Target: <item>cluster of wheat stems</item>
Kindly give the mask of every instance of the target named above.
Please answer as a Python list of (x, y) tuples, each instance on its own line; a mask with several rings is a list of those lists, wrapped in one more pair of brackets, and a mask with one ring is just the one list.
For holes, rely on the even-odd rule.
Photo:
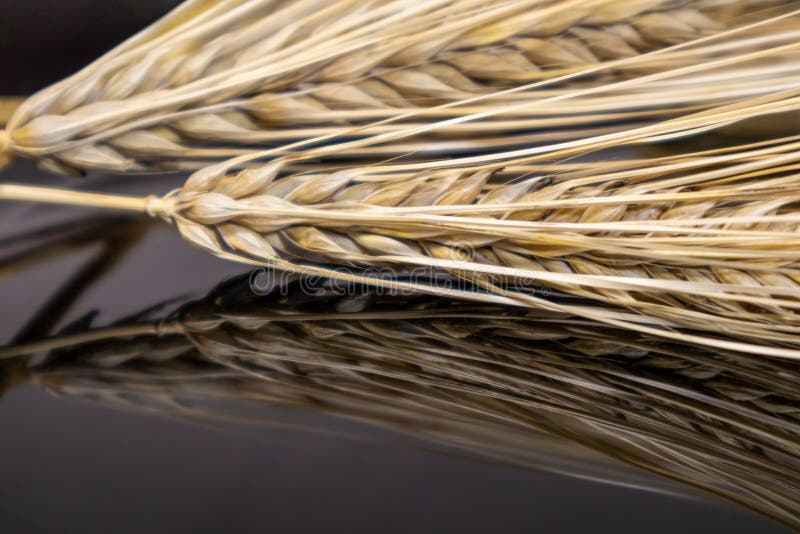
[(106, 327), (80, 329), (40, 342), (10, 349), (21, 355), (46, 347), (53, 351), (45, 362), (25, 371), (26, 375), (59, 395), (84, 397), (131, 409), (204, 421), (236, 420), (230, 401), (306, 409), (370, 422), (499, 460), (623, 483), (675, 490), (620, 467), (626, 464), (690, 487), (710, 491), (794, 527), (800, 526), (800, 423), (798, 413), (800, 377), (792, 364), (730, 351), (713, 351), (615, 328), (574, 316), (477, 304), (469, 308), (451, 300), (415, 295), (403, 297), (383, 294), (368, 287), (352, 288), (343, 296), (342, 287), (324, 280), (311, 286), (290, 282), (261, 297), (253, 294), (247, 277), (222, 284), (203, 299), (187, 303), (165, 318), (142, 316)]
[[(563, 0), (435, 0), (429, 1), (191, 0), (82, 71), (26, 100), (11, 118), (0, 143), (7, 152), (35, 158), (44, 166), (64, 173), (89, 169), (134, 170), (199, 167), (182, 188), (162, 198), (141, 199), (1, 185), (1, 198), (81, 204), (144, 211), (174, 222), (187, 240), (225, 259), (394, 287), (401, 282), (366, 276), (372, 267), (437, 269), (467, 280), (481, 291), (414, 285), (433, 293), (550, 310), (707, 346), (797, 359), (800, 327), (799, 187), (800, 13), (791, 2), (772, 0)], [(579, 299), (560, 304), (529, 290), (533, 283)], [(659, 154), (641, 152), (654, 144), (670, 145)], [(690, 137), (705, 139), (706, 147), (685, 141)]]

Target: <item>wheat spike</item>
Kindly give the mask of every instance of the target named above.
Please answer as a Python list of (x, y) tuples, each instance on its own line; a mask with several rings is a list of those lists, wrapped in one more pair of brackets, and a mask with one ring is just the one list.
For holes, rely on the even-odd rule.
[[(779, 13), (784, 1), (742, 0), (725, 9), (710, 1), (635, 0), (506, 1), (438, 0), (413, 4), (398, 0), (349, 1), (189, 0), (174, 12), (75, 75), (29, 98), (14, 115), (2, 136), (5, 151), (35, 158), (47, 169), (65, 173), (96, 168), (127, 172), (156, 167), (192, 167), (269, 148), (280, 153), (299, 143), (379, 134), (437, 120), (495, 109), (508, 101), (545, 100), (572, 94), (571, 83), (603, 85), (717, 57), (724, 49), (733, 54), (755, 47), (797, 42), (797, 25), (769, 26), (755, 35), (746, 32), (722, 41), (702, 41), (733, 28)], [(347, 151), (345, 157), (381, 158), (410, 152), (436, 154), (518, 145), (622, 129), (627, 122), (658, 119), (780, 86), (796, 86), (796, 63), (775, 61), (765, 72), (742, 64), (713, 84), (693, 85), (691, 79), (675, 80), (648, 88), (647, 97), (632, 91), (536, 110), (517, 109), (496, 120), (461, 124), (415, 143), (392, 145), (370, 152)], [(703, 42), (694, 47), (670, 49), (694, 41)], [(665, 54), (650, 58), (647, 52), (665, 49)], [(527, 84), (540, 84), (535, 90), (519, 90)], [(498, 89), (516, 90), (500, 96)]]
[(417, 295), (384, 295), (369, 287), (342, 287), (329, 281), (304, 283), (275, 280), (273, 291), (260, 297), (251, 292), (248, 277), (224, 284), (164, 319), (156, 317), (50, 338), (50, 348), (61, 347), (28, 376), (60, 395), (86, 397), (124, 408), (197, 419), (216, 419), (236, 416), (223, 411), (234, 400), (300, 408), (361, 419), (508, 462), (653, 488), (665, 487), (622, 468), (619, 462), (722, 496), (789, 525), (798, 526), (798, 375), (792, 364), (728, 351), (706, 351), (559, 313), (524, 311), (506, 307), (473, 306)]
[[(797, 143), (753, 151), (758, 160), (705, 170), (723, 158), (713, 158), (704, 165), (692, 160), (691, 173), (654, 180), (653, 175), (664, 169), (638, 169), (572, 178), (531, 177), (494, 184), (492, 171), (455, 169), (421, 174), (399, 180), (365, 180), (349, 171), (319, 176), (295, 176), (264, 184), (275, 167), (248, 170), (218, 184), (203, 184), (198, 192), (192, 182), (170, 199), (176, 224), (187, 239), (216, 253), (232, 253), (268, 261), (308, 262), (349, 266), (427, 267), (450, 270), (494, 284), (507, 280), (541, 285), (639, 312), (645, 317), (692, 329), (738, 333), (770, 343), (797, 342), (800, 273), (797, 269), (798, 219), (791, 206), (797, 202), (798, 173), (786, 174), (780, 163), (798, 163)], [(547, 306), (536, 298), (532, 305)]]
[[(453, 273), (484, 288), (484, 293), (426, 287), (436, 293), (565, 312), (650, 334), (681, 335), (687, 341), (781, 357), (798, 358), (800, 284), (797, 197), (800, 140), (790, 138), (720, 150), (683, 154), (654, 160), (644, 168), (639, 161), (598, 163), (583, 171), (532, 175), (511, 169), (525, 169), (530, 160), (519, 159), (510, 164), (437, 168), (420, 172), (392, 171), (391, 166), (350, 168), (332, 173), (282, 175), (283, 159), (229, 174), (229, 163), (197, 171), (182, 188), (162, 198), (130, 198), (0, 185), (0, 197), (73, 203), (145, 211), (174, 222), (186, 240), (224, 259), (380, 284), (389, 282), (367, 278), (370, 269), (431, 269)], [(546, 287), (582, 298), (594, 304), (557, 304), (523, 289)], [(745, 347), (736, 338), (759, 341)]]

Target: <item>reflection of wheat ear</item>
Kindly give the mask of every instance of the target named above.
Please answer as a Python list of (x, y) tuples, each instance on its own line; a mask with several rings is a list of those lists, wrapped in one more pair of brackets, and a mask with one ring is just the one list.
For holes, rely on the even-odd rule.
[(34, 379), (60, 394), (82, 396), (128, 408), (196, 418), (225, 417), (207, 408), (216, 401), (251, 401), (352, 417), (454, 444), (504, 460), (560, 470), (571, 465), (583, 476), (596, 472), (619, 480), (614, 467), (571, 447), (553, 449), (549, 458), (541, 435), (552, 435), (673, 480), (712, 491), (790, 525), (798, 526), (798, 373), (789, 363), (718, 350), (707, 351), (621, 330), (566, 315), (489, 306), (470, 306), (422, 296), (405, 297), (380, 296), (361, 286), (344, 296), (327, 281), (314, 286), (315, 296), (310, 298), (299, 284), (289, 284), (273, 294), (258, 297), (247, 292), (246, 277), (235, 283), (227, 282), (200, 301), (187, 303), (175, 314), (157, 324), (134, 323), (65, 334), (64, 339), (51, 339), (51, 348), (84, 342), (72, 351), (58, 353), (32, 371)]

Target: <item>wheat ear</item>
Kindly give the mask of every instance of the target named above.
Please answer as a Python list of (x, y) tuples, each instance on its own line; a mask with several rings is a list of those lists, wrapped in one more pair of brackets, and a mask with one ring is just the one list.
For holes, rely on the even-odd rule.
[[(371, 168), (354, 168), (327, 174), (303, 174), (278, 177), (284, 164), (281, 160), (228, 175), (225, 165), (197, 171), (182, 188), (164, 197), (135, 198), (7, 185), (0, 186), (0, 198), (62, 202), (151, 213), (174, 222), (186, 240), (225, 259), (378, 284), (394, 283), (365, 277), (365, 268), (432, 269), (452, 272), (485, 289), (481, 292), (426, 287), (430, 292), (562, 311), (652, 334), (669, 335), (676, 329), (688, 341), (780, 357), (797, 358), (800, 302), (797, 195), (800, 141), (790, 139), (711, 154), (686, 154), (650, 167), (596, 164), (593, 171), (530, 177), (491, 166), (441, 169), (413, 174), (405, 172), (371, 174)], [(513, 287), (521, 285), (547, 287), (595, 302), (584, 305), (557, 304)], [(617, 313), (596, 308), (600, 304), (613, 307)], [(762, 344), (736, 341), (736, 336)]]
[[(569, 82), (599, 84), (706, 61), (720, 54), (798, 41), (795, 25), (766, 25), (756, 33), (740, 32), (727, 38), (727, 29), (786, 17), (781, 1), (742, 0), (725, 9), (710, 1), (677, 2), (662, 0), (574, 0), (454, 1), (434, 0), (413, 5), (403, 1), (325, 2), (318, 0), (272, 1), (190, 0), (169, 16), (72, 77), (33, 96), (21, 106), (7, 127), (6, 151), (34, 158), (51, 171), (72, 172), (95, 168), (125, 171), (168, 166), (197, 166), (208, 160), (226, 159), (269, 147), (279, 152), (298, 142), (373, 134), (433, 120), (495, 109), (505, 101), (540, 99), (571, 93)], [(348, 153), (348, 157), (374, 158), (414, 151), (433, 154), (485, 149), (492, 144), (509, 146), (541, 141), (529, 132), (547, 127), (550, 139), (581, 136), (617, 121), (619, 130), (627, 122), (670, 116), (747, 92), (758, 93), (795, 81), (797, 66), (791, 61), (776, 61), (763, 71), (743, 65), (712, 86), (692, 87), (688, 79), (649, 88), (649, 94), (623, 93), (610, 102), (591, 100), (545, 112), (518, 110), (501, 120), (461, 126), (410, 146), (385, 147), (381, 152)], [(451, 105), (472, 99), (472, 105)], [(651, 105), (664, 97), (673, 101)]]

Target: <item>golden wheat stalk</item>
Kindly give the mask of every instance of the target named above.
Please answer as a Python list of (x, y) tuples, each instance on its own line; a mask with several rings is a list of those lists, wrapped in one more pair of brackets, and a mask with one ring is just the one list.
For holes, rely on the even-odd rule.
[(403, 297), (380, 294), (368, 287), (343, 287), (324, 281), (313, 285), (279, 282), (271, 294), (256, 297), (245, 278), (221, 286), (199, 301), (189, 303), (167, 318), (77, 332), (17, 348), (17, 353), (60, 347), (44, 364), (29, 370), (29, 376), (58, 394), (85, 396), (128, 408), (199, 419), (225, 416), (205, 408), (213, 401), (239, 400), (309, 409), (361, 419), (510, 461), (538, 467), (564, 469), (630, 482), (635, 479), (601, 461), (580, 449), (549, 447), (541, 436), (550, 435), (664, 477), (720, 495), (787, 524), (798, 527), (799, 476), (798, 373), (792, 364), (724, 350), (707, 351), (558, 313), (521, 311), (506, 307), (472, 306), (418, 295)]
[[(790, 4), (776, 0), (741, 0), (725, 6), (714, 1), (524, 0), (435, 0), (413, 4), (398, 0), (351, 1), (192, 0), (75, 75), (35, 95), (21, 105), (0, 137), (0, 150), (35, 158), (46, 168), (64, 173), (94, 168), (127, 171), (159, 167), (197, 167), (206, 162), (270, 150), (280, 154), (296, 146), (403, 132), (447, 118), (491, 112), (497, 118), (446, 125), (413, 143), (398, 143), (328, 154), (348, 157), (381, 158), (409, 153), (437, 154), (532, 144), (626, 129), (625, 124), (657, 120), (781, 89), (797, 88), (796, 44), (799, 31)], [(722, 57), (739, 58), (720, 70), (690, 75), (680, 69)], [(647, 83), (647, 74), (675, 72)], [(614, 82), (640, 80), (617, 89)], [(760, 61), (745, 59), (756, 50)]]

